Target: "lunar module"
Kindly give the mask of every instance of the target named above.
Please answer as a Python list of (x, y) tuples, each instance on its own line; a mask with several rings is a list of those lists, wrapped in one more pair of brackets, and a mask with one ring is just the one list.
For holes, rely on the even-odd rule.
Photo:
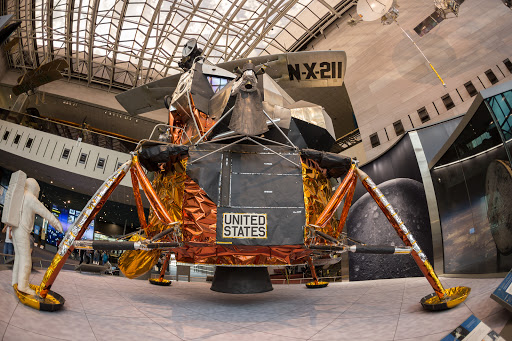
[[(388, 254), (411, 254), (435, 292), (420, 301), (426, 309), (435, 310), (450, 308), (464, 301), (470, 288), (460, 287), (444, 289), (424, 253), (403, 221), (371, 179), (358, 168), (355, 160), (332, 152), (336, 142), (332, 119), (320, 105), (294, 100), (284, 89), (328, 89), (332, 86), (341, 86), (345, 72), (346, 56), (343, 51), (298, 52), (254, 58), (213, 65), (203, 58), (196, 42), (192, 40), (185, 46), (180, 66), (184, 73), (141, 86), (117, 96), (118, 100), (132, 115), (166, 107), (167, 122), (156, 127), (149, 139), (141, 141), (132, 153), (132, 159), (117, 169), (96, 192), (72, 227), (67, 232), (41, 284), (36, 289), (36, 297), (17, 292), (22, 302), (43, 310), (57, 310), (64, 302), (64, 298), (50, 290), (63, 264), (73, 249), (125, 250), (119, 261), (119, 268), (128, 277), (133, 278), (149, 272), (164, 252), (167, 263), (171, 254), (181, 263), (217, 265), (211, 290), (229, 293), (257, 293), (272, 290), (267, 267), (310, 264), (313, 280), (307, 287), (314, 288), (328, 285), (319, 281), (314, 270), (314, 263), (338, 261), (342, 252), (358, 252)], [(85, 230), (119, 182), (130, 171), (142, 230), (123, 241), (112, 242), (79, 240)], [(358, 178), (368, 191), (403, 241), (404, 247), (367, 245), (346, 235), (343, 230)], [(140, 187), (152, 205), (148, 220), (144, 215)], [(160, 277), (149, 281), (153, 284), (169, 285), (170, 281), (164, 279), (165, 265)], [(334, 191), (333, 180), (340, 178), (339, 186)], [(147, 179), (146, 171), (154, 175), (152, 182)]]

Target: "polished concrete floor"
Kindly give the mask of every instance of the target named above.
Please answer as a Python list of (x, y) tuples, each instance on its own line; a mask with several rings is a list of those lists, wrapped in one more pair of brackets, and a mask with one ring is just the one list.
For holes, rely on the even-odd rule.
[[(441, 278), (445, 286), (465, 285), (472, 288), (472, 293), (466, 302), (451, 310), (440, 312), (425, 312), (417, 301), (432, 290), (424, 278), (393, 279), (362, 282), (332, 283), (325, 289), (310, 290), (301, 285), (275, 285), (272, 292), (254, 295), (229, 295), (209, 291), (210, 284), (194, 282), (175, 282), (169, 287), (151, 286), (147, 281), (62, 271), (52, 289), (65, 297), (66, 302), (63, 310), (54, 313), (36, 311), (19, 303), (10, 285), (11, 270), (2, 270), (0, 274), (0, 336), (5, 340), (218, 340), (226, 341), (251, 340), (439, 340), (473, 313), (499, 333), (511, 316), (488, 296), (503, 279)], [(44, 271), (33, 272), (31, 283), (40, 284)]]

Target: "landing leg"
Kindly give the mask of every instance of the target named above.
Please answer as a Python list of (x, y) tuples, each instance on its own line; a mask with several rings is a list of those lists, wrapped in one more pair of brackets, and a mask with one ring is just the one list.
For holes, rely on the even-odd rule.
[(322, 282), (318, 281), (318, 279), (314, 265), (311, 257), (309, 257), (308, 260), (308, 264), (311, 270), (312, 278), (313, 276), (313, 281), (306, 284), (306, 287), (311, 289), (316, 288), (322, 288), (327, 287), (328, 283), (329, 282)]
[(171, 280), (168, 280), (164, 278), (166, 270), (167, 270), (170, 258), (171, 253), (169, 252), (166, 257), (166, 259), (162, 267), (159, 278), (153, 278), (149, 279), (150, 284), (162, 286), (170, 286), (171, 284)]

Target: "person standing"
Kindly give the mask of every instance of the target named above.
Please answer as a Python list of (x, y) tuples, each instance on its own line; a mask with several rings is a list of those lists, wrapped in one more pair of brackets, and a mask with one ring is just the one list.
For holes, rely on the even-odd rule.
[(90, 250), (86, 250), (85, 257), (86, 257), (85, 262), (86, 260), (86, 264), (88, 264), (92, 263), (92, 257), (91, 252)]
[(94, 250), (93, 257), (93, 264), (99, 265), (99, 261), (100, 255), (98, 250)]
[(12, 241), (12, 227), (8, 225), (4, 225), (4, 228), (2, 229), (2, 233), (6, 233), (5, 243), (4, 244), (3, 253), (6, 254), (13, 255), (14, 253), (14, 247)]
[(103, 260), (102, 265), (105, 265), (108, 261), (109, 258), (107, 252), (104, 251), (103, 254)]

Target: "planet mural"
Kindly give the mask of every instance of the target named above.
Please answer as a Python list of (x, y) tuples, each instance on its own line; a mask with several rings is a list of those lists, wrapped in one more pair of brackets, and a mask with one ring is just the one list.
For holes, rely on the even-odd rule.
[(508, 161), (494, 160), (488, 167), (486, 175), (486, 196), (488, 209), (487, 214), (489, 221), (491, 232), (497, 248), (501, 254), (506, 255), (512, 254), (512, 210), (510, 209), (512, 206), (512, 170)]
[[(400, 216), (419, 244), (429, 259), (433, 262), (432, 239), (431, 230), (426, 197), (422, 183), (408, 178), (397, 178), (378, 184), (379, 188)], [(375, 202), (368, 193), (360, 197), (352, 206), (347, 219), (346, 230), (350, 237), (370, 245), (385, 245), (404, 246), (403, 242)], [(410, 255), (384, 255), (362, 254), (350, 254), (349, 263), (350, 281), (422, 276), (421, 272), (413, 259)]]

